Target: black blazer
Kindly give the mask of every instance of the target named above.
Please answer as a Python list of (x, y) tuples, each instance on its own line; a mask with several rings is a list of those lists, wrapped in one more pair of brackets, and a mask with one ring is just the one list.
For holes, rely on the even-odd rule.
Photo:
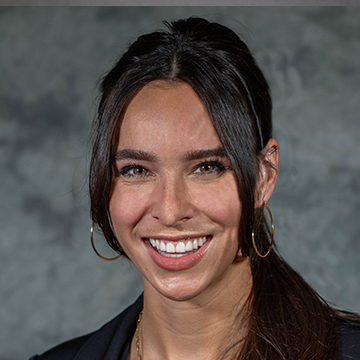
[[(136, 302), (115, 318), (95, 332), (63, 343), (51, 349), (40, 356), (34, 356), (29, 360), (127, 360), (128, 355), (132, 338), (136, 328), (136, 324), (139, 314), (143, 307), (143, 295), (141, 295)], [(342, 321), (338, 324), (339, 336), (340, 360), (360, 360), (360, 324)]]
[(136, 302), (115, 318), (96, 331), (87, 335), (76, 338), (61, 344), (49, 350), (40, 356), (34, 356), (29, 360), (127, 360), (128, 355), (132, 338), (136, 328), (136, 325), (139, 314), (143, 307), (143, 294), (136, 301)]

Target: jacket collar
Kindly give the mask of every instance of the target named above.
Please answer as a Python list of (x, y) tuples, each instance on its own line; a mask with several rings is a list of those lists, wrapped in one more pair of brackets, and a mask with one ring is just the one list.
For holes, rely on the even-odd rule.
[(139, 314), (143, 307), (143, 293), (136, 301), (136, 302), (115, 318), (95, 332), (82, 347), (73, 360), (112, 360), (127, 359), (128, 351), (131, 340), (136, 328), (136, 325)]

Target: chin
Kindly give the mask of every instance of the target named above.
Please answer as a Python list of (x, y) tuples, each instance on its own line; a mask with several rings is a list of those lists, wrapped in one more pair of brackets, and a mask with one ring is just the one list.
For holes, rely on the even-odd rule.
[(174, 301), (179, 302), (187, 301), (195, 299), (199, 294), (199, 292), (193, 293), (195, 292), (185, 291), (173, 291), (171, 292), (163, 292), (162, 295), (170, 300)]
[(177, 279), (173, 277), (151, 286), (156, 291), (162, 296), (173, 301), (181, 302), (182, 301), (188, 301), (196, 298), (203, 293), (206, 287), (199, 284), (194, 281), (194, 279), (185, 278)]

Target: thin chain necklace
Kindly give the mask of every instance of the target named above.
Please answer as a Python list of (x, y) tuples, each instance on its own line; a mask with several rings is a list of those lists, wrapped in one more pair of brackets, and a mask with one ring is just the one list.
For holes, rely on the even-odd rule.
[(138, 360), (142, 360), (141, 352), (140, 339), (140, 329), (141, 321), (143, 313), (143, 311), (141, 311), (139, 315), (139, 317), (137, 321), (137, 325), (135, 335), (136, 333), (136, 346), (137, 350)]

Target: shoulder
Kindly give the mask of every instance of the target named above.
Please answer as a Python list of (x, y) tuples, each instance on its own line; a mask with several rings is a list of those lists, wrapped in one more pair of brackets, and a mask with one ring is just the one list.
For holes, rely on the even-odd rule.
[(111, 321), (107, 323), (98, 330), (91, 333), (65, 342), (47, 351), (41, 355), (34, 356), (29, 360), (63, 360), (102, 359), (111, 347), (113, 352), (121, 352), (129, 337), (133, 333), (140, 310), (141, 311), (143, 304), (143, 298), (141, 295), (134, 304), (129, 307)]
[(360, 360), (360, 322), (351, 321), (345, 320), (340, 320), (338, 323), (339, 345), (340, 355), (341, 355), (340, 359), (344, 360), (351, 359), (356, 360)]
[(81, 349), (87, 342), (95, 332), (90, 334), (89, 334), (67, 341), (47, 351), (40, 356), (36, 355), (29, 360), (51, 360), (55, 359), (70, 360), (74, 359), (77, 354)]

